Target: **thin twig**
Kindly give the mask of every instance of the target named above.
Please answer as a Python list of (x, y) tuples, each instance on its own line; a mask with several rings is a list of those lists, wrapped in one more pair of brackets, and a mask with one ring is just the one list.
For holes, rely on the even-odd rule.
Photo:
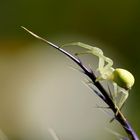
[[(58, 50), (67, 56), (71, 59), (78, 65), (79, 65), (84, 72), (84, 74), (88, 76), (92, 81), (97, 88), (102, 94), (104, 96), (99, 96), (110, 108), (114, 113), (115, 114), (115, 118), (122, 126), (128, 135), (128, 136), (130, 139), (131, 140), (139, 140), (138, 136), (137, 135), (129, 123), (124, 116), (120, 110), (118, 111), (118, 110), (114, 104), (112, 100), (109, 96), (109, 94), (100, 83), (101, 82), (96, 82), (96, 77), (92, 70), (87, 68), (88, 67), (84, 66), (80, 60), (69, 53), (63, 49), (56, 45), (37, 35), (26, 28), (22, 26), (23, 29), (25, 30), (33, 36), (38, 39), (48, 44), (54, 48)], [(118, 113), (116, 114), (117, 111)], [(105, 98), (102, 98), (103, 97)]]

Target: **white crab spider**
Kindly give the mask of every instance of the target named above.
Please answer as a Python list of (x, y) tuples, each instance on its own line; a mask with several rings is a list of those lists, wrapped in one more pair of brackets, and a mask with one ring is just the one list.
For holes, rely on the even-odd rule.
[[(129, 93), (129, 91), (133, 85), (135, 80), (132, 74), (128, 71), (124, 69), (118, 68), (115, 69), (111, 66), (113, 65), (113, 61), (109, 58), (105, 56), (104, 55), (102, 50), (97, 47), (95, 47), (79, 42), (73, 42), (75, 43), (71, 43), (63, 45), (64, 46), (72, 45), (70, 46), (76, 45), (83, 48), (87, 49), (86, 53), (80, 53), (78, 54), (83, 54), (90, 53), (98, 57), (99, 58), (99, 62), (97, 70), (99, 71), (100, 75), (97, 79), (96, 81), (104, 80), (108, 80), (112, 81), (112, 82), (114, 89), (114, 93), (110, 95), (112, 96), (109, 98), (111, 98), (115, 105), (118, 110), (121, 109), (127, 98)], [(117, 100), (115, 99), (119, 97), (119, 100)]]

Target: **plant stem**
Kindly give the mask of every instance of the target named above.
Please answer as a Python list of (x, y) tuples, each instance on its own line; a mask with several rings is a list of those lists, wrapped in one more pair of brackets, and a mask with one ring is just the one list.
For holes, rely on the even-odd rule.
[[(126, 132), (127, 133), (129, 138), (131, 139), (129, 140), (139, 140), (138, 136), (137, 135), (133, 129), (130, 124), (126, 119), (120, 110), (118, 111), (118, 110), (113, 102), (111, 98), (110, 98), (108, 93), (100, 83), (101, 82), (96, 82), (96, 77), (92, 70), (87, 68), (88, 67), (84, 66), (80, 60), (69, 53), (63, 49), (54, 44), (39, 36), (30, 31), (24, 27), (21, 27), (24, 29), (29, 33), (35, 37), (36, 38), (43, 41), (44, 42), (48, 44), (54, 48), (58, 50), (67, 56), (72, 60), (78, 65), (79, 65), (84, 72), (84, 74), (88, 76), (92, 81), (94, 84), (102, 94), (104, 96), (99, 96), (109, 107), (114, 113), (115, 115), (115, 119), (121, 124), (123, 128)], [(118, 113), (116, 114), (117, 111)]]

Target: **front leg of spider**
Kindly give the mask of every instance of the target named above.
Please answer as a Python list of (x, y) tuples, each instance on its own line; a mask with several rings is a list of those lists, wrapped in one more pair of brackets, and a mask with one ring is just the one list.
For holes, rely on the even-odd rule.
[(66, 44), (65, 44), (60, 47), (74, 46), (78, 46), (87, 50), (88, 51), (82, 52), (78, 53), (80, 52), (74, 54), (78, 56), (79, 55), (90, 54), (88, 53), (92, 54), (92, 50), (94, 47), (80, 42), (74, 42)]
[(103, 80), (110, 80), (110, 76), (114, 70), (113, 66), (112, 68), (113, 62), (110, 58), (103, 56), (105, 55), (100, 55), (99, 53), (98, 58), (99, 56), (99, 62), (98, 71), (100, 72), (100, 76), (97, 77), (96, 81)]
[(69, 46), (78, 46), (82, 48), (83, 48), (88, 50), (85, 52), (80, 53), (76, 53), (76, 55), (86, 54), (90, 54), (89, 53), (93, 55), (98, 57), (99, 58), (99, 62), (97, 70), (98, 71), (100, 72), (100, 76), (98, 77), (96, 81), (107, 79), (109, 74), (112, 72), (112, 68), (113, 62), (110, 58), (104, 56), (103, 52), (100, 48), (91, 46), (80, 42), (72, 42), (74, 43), (69, 43), (62, 46), (62, 47)]

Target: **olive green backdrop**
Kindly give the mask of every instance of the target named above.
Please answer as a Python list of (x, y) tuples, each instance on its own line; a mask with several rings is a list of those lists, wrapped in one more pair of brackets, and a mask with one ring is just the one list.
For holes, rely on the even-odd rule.
[(17, 49), (18, 50), (22, 51), (24, 43), (25, 45), (36, 40), (27, 34), (19, 27), (22, 25), (44, 37), (50, 38), (50, 40), (59, 44), (64, 43), (68, 41), (80, 41), (98, 46), (100, 46), (115, 62), (115, 66), (122, 66), (127, 69), (131, 71), (135, 76), (136, 82), (131, 95), (128, 103), (126, 105), (129, 107), (125, 107), (126, 112), (127, 117), (130, 121), (136, 131), (140, 136), (140, 85), (139, 87), (140, 79), (140, 14), (140, 1), (138, 0), (97, 0), (12, 0), (14, 1), (6, 0), (1, 0), (0, 5), (0, 44), (1, 52), (5, 52), (7, 51), (9, 55), (13, 53), (13, 50), (18, 53)]

